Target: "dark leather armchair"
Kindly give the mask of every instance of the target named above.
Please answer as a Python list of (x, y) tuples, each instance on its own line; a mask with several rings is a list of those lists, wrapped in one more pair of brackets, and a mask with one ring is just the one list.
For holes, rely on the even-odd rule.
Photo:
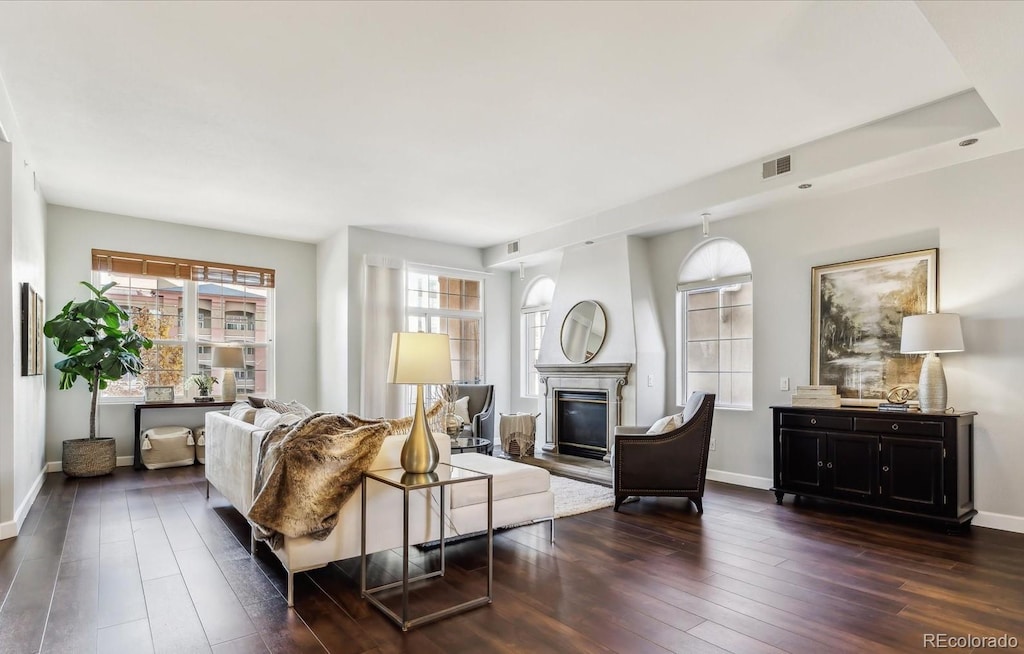
[(468, 414), (470, 418), (470, 422), (464, 429), (463, 435), (487, 439), (490, 443), (487, 448), (487, 454), (493, 454), (494, 438), (494, 386), (487, 384), (457, 384), (458, 398), (469, 397), (468, 408)]
[(688, 407), (696, 408), (691, 417), (680, 427), (661, 434), (647, 434), (645, 427), (616, 427), (614, 434), (613, 484), (615, 497), (615, 512), (628, 496), (660, 496), (687, 497), (694, 503), (699, 513), (703, 513), (702, 498), (704, 490), (715, 398), (714, 394), (695, 393), (687, 402)]

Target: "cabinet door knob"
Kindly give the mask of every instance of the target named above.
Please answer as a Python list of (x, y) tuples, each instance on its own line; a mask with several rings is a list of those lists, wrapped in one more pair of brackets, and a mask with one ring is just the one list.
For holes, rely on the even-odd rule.
[(818, 467), (822, 467), (824, 465), (823, 461), (818, 461)]
[(812, 425), (816, 425), (817, 423), (817, 419), (815, 418), (811, 418), (810, 420), (810, 424)]
[(883, 472), (888, 472), (889, 470), (889, 466), (883, 466), (882, 469)]
[(897, 431), (899, 429), (899, 425), (895, 423), (891, 427), (893, 431)]
[(831, 462), (829, 462), (826, 467), (829, 469), (832, 469), (833, 467), (833, 463)]

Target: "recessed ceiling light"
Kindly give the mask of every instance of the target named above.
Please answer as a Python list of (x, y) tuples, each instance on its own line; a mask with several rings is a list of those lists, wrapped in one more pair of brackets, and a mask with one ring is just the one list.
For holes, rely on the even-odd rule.
[(798, 186), (799, 189), (808, 189), (812, 187), (812, 184), (808, 183), (803, 183)]
[(594, 241), (590, 240), (586, 240), (588, 241), (585, 241), (585, 245), (590, 245), (594, 244)]
[(979, 140), (976, 138), (970, 138), (959, 142), (958, 145), (961, 147), (967, 147), (976, 144)]

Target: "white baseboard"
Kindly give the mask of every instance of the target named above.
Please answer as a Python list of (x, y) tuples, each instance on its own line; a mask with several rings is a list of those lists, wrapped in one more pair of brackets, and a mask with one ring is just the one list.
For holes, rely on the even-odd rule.
[(706, 473), (706, 479), (715, 481), (764, 490), (770, 489), (773, 486), (771, 478), (766, 478), (724, 471), (718, 470), (708, 469)]
[[(120, 456), (116, 457), (116, 466), (121, 467), (134, 465), (134, 456), (128, 455), (130, 456)], [(62, 461), (52, 461), (47, 463), (46, 472), (62, 472)]]
[(27, 495), (17, 509), (14, 516), (14, 520), (6, 522), (0, 523), (0, 540), (17, 536), (33, 503), (36, 499), (45, 479), (45, 477), (48, 467), (48, 463), (40, 472)]
[(1019, 533), (1024, 533), (1024, 517), (984, 511), (979, 511), (973, 520), (972, 524), (977, 526)]

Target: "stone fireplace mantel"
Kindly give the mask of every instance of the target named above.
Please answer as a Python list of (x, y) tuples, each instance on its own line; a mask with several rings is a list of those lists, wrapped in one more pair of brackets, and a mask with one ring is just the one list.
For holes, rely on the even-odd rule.
[(542, 446), (545, 450), (557, 452), (558, 439), (556, 413), (556, 391), (567, 390), (591, 390), (604, 391), (607, 397), (606, 443), (609, 454), (604, 460), (609, 460), (614, 440), (614, 428), (621, 424), (622, 408), (622, 389), (628, 382), (628, 375), (632, 367), (630, 363), (570, 364), (545, 364), (539, 363), (534, 366), (539, 374), (545, 398), (544, 406), (545, 440)]

